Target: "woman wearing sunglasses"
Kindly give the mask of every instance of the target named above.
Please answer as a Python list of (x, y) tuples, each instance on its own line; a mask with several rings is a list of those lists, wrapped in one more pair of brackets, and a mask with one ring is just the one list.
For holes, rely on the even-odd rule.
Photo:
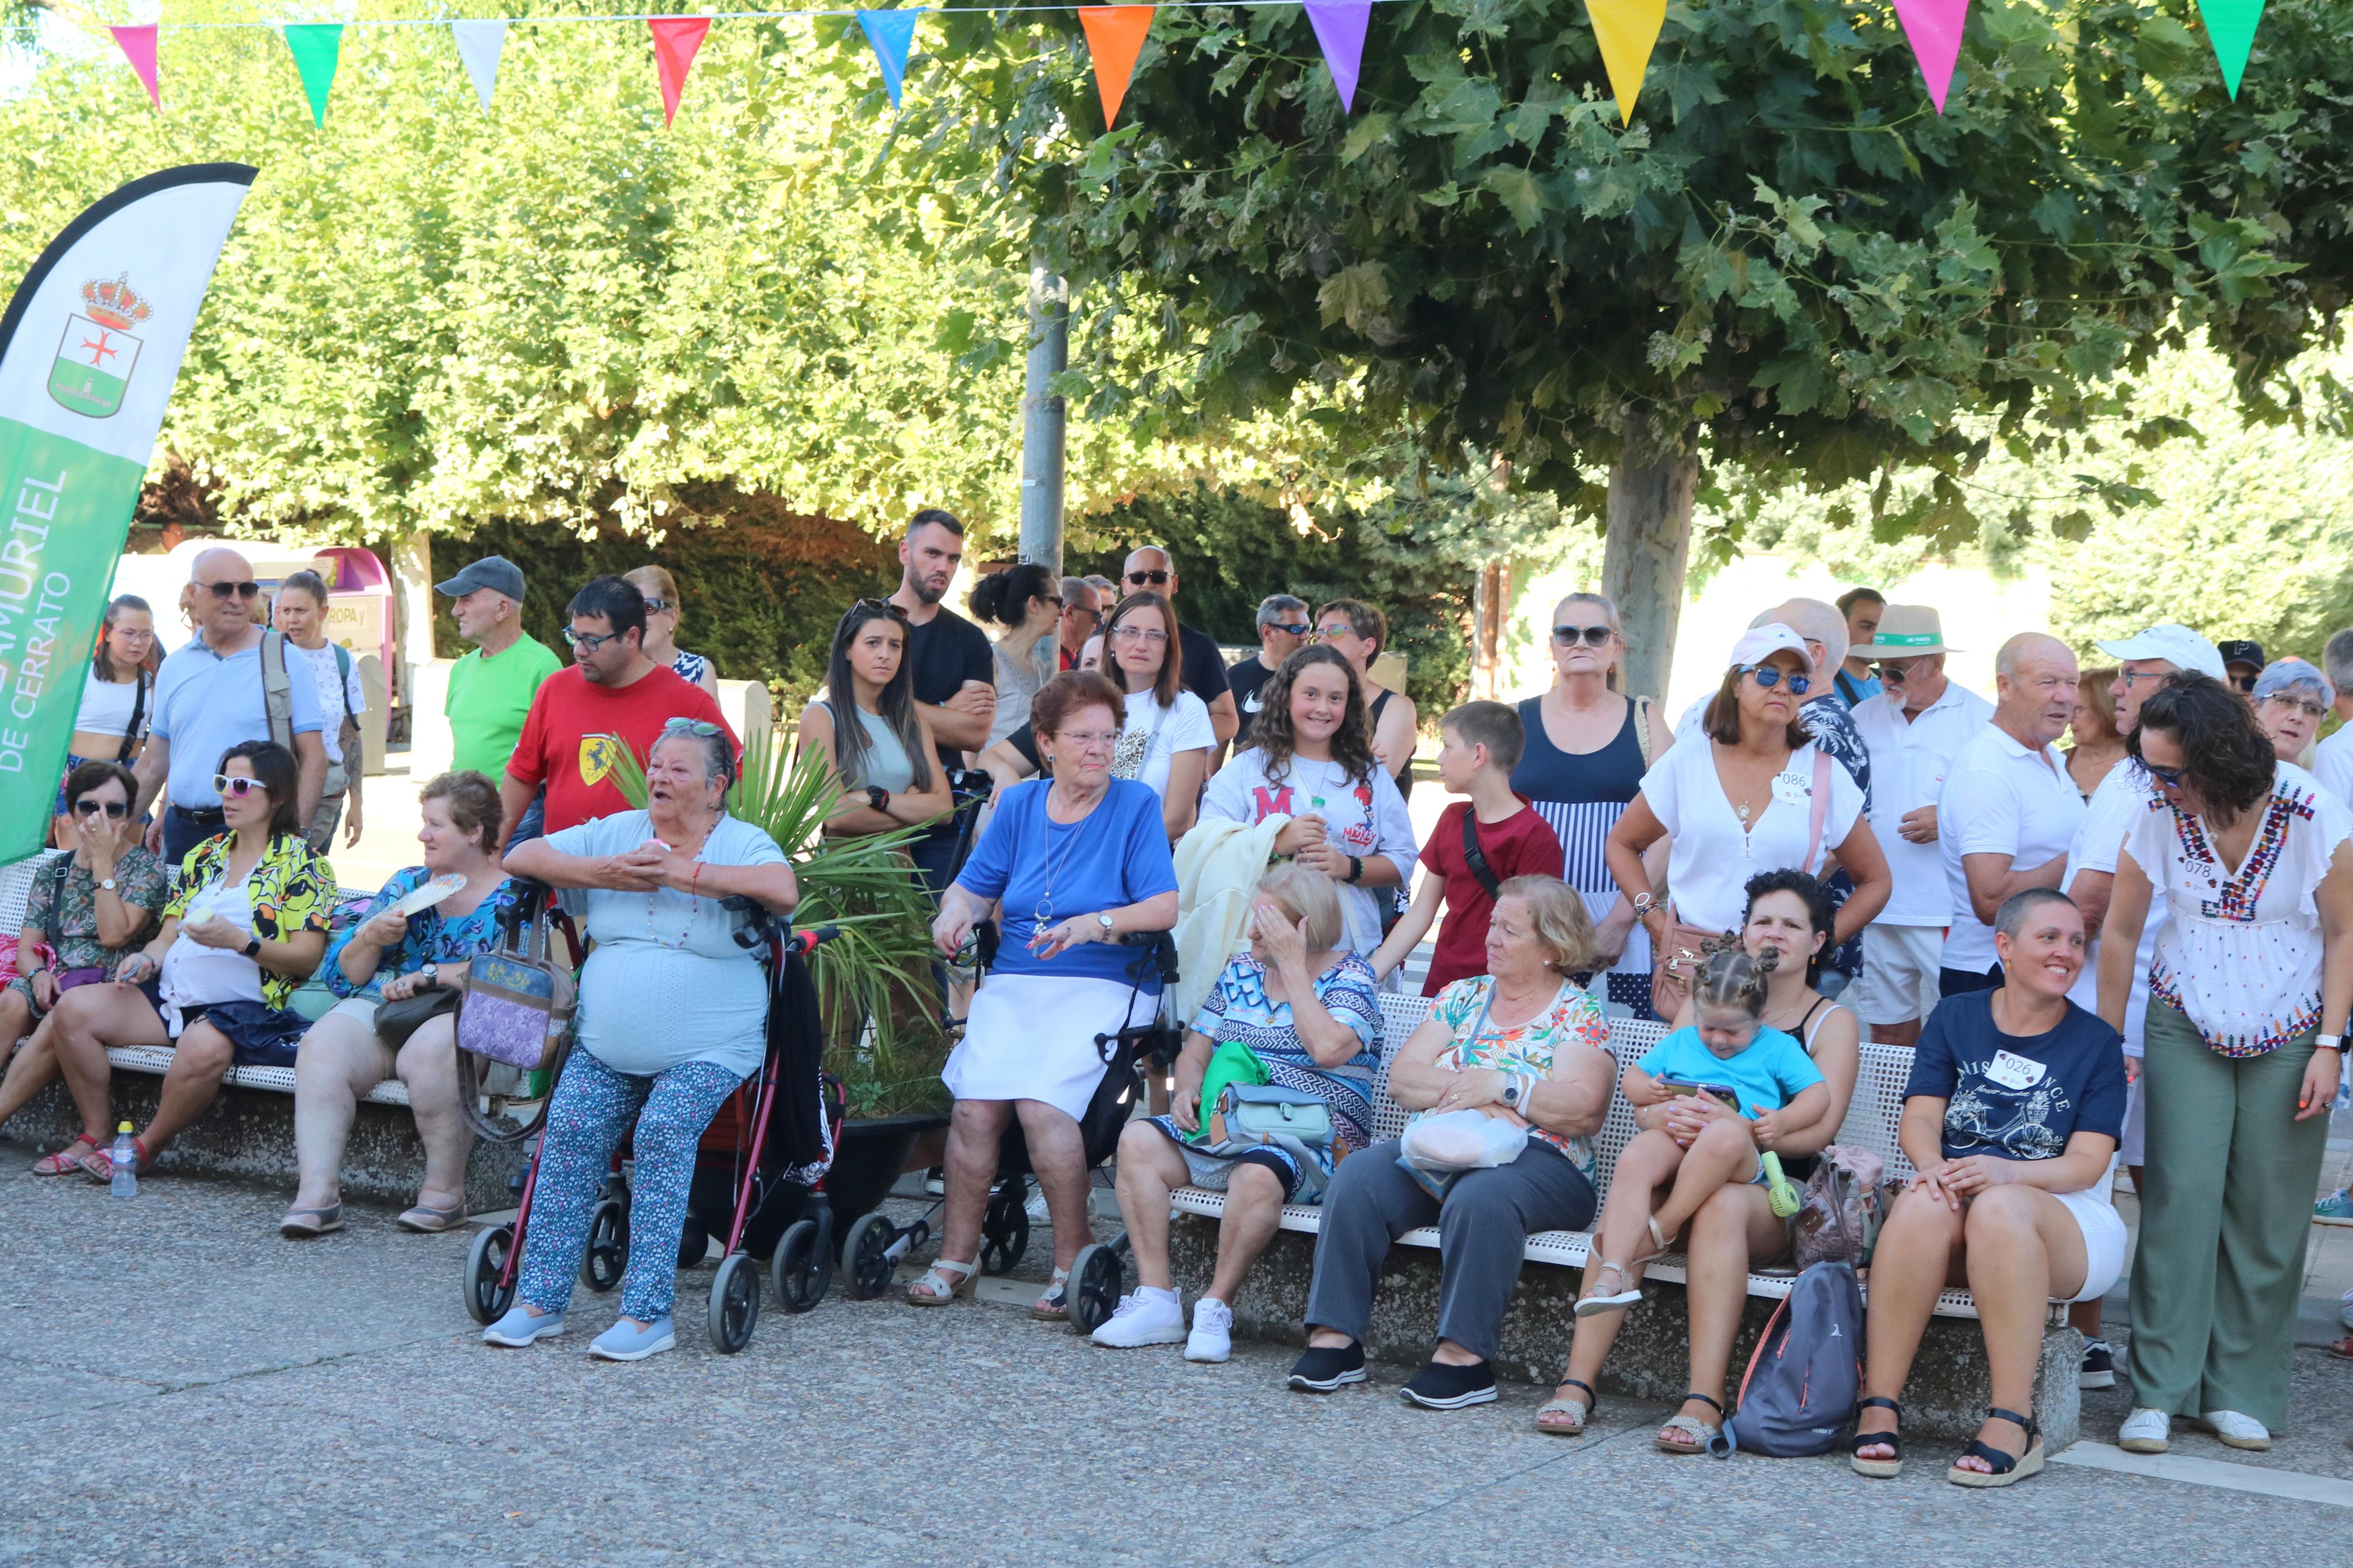
[(665, 568), (651, 564), (626, 573), (624, 580), (642, 593), (645, 608), (644, 656), (657, 665), (665, 667), (714, 698), (719, 695), (715, 664), (706, 656), (682, 651), (676, 641), (681, 617), (680, 591), (674, 579)]
[[(31, 886), (17, 946), (18, 978), (0, 993), (0, 1055), (34, 1031), (0, 1081), (0, 1123), (4, 1123), (57, 1074), (50, 1032), (36, 1028), (68, 990), (111, 979), (118, 966), (151, 931), (167, 896), (167, 879), (159, 860), (140, 844), (141, 831), (128, 816), (137, 782), (126, 765), (104, 761), (80, 763), (66, 779), (67, 816), (78, 825), (76, 848), (37, 875)], [(58, 1174), (75, 1169), (86, 1146), (79, 1141), (34, 1164), (37, 1174)], [(40, 956), (44, 945), (55, 955), (48, 963)]]
[[(1817, 673), (1805, 639), (1785, 624), (1771, 622), (1746, 631), (1735, 645), (1722, 685), (1705, 707), (1702, 735), (1672, 749), (1644, 775), (1641, 789), (1609, 834), (1606, 853), (1610, 872), (1650, 933), (1655, 955), (1653, 1008), (1661, 1017), (1672, 1017), (1687, 997), (1702, 940), (1743, 925), (1746, 884), (1757, 872), (1788, 868), (1823, 878), (1833, 857), (1852, 876), (1855, 889), (1836, 915), (1836, 940), (1844, 941), (1878, 915), (1893, 888), (1885, 859), (1862, 813), (1864, 795), (1849, 772), (1810, 739), (1799, 712)], [(1642, 857), (1663, 835), (1672, 837), (1667, 871), (1672, 903), (1662, 902)]]
[(2210, 675), (2176, 673), (2145, 701), (2128, 744), (2162, 798), (2159, 809), (2138, 813), (2123, 843), (2099, 950), (2098, 1013), (2120, 1029), (2136, 980), (2134, 956), (2154, 898), (2163, 897), (2168, 917), (2156, 940), (2144, 1036), (2146, 1181), (2130, 1296), (2132, 1405), (2118, 1441), (2130, 1452), (2163, 1452), (2174, 1416), (2196, 1420), (2230, 1447), (2264, 1450), (2285, 1415), (2310, 1213), (2327, 1143), (2353, 986), (2353, 815), (2304, 769), (2284, 762), (2243, 697)]
[(50, 1020), (58, 1061), (83, 1121), (82, 1148), (73, 1151), (79, 1168), (100, 1182), (111, 1178), (109, 1047), (176, 1045), (154, 1116), (134, 1140), (142, 1175), (174, 1136), (208, 1110), (232, 1064), (292, 1068), (307, 1020), (289, 1007), (293, 991), (322, 959), (336, 887), (332, 869), (305, 843), (297, 799), (298, 773), (294, 756), (272, 742), (256, 740), (228, 748), (214, 778), (227, 831), (206, 839), (187, 854), (155, 938), (117, 963), (111, 984), (83, 985), (61, 995)]
[(2272, 742), (2276, 761), (2309, 770), (2314, 761), (2314, 742), (2321, 722), (2336, 701), (2336, 689), (2318, 668), (2297, 658), (2284, 658), (2267, 665), (2256, 679), (2251, 694), (2259, 725)]

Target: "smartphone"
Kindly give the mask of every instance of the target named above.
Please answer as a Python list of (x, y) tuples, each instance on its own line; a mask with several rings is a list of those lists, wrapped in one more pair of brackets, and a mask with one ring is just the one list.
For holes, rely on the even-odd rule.
[(1700, 1083), (1671, 1078), (1662, 1078), (1657, 1081), (1671, 1094), (1679, 1095), (1708, 1094), (1736, 1113), (1740, 1110), (1737, 1091), (1730, 1086)]

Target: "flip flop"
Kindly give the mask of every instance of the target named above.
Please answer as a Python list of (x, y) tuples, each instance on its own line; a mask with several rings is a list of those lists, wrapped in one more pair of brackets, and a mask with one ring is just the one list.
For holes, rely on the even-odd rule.
[(342, 1203), (338, 1202), (330, 1205), (291, 1209), (282, 1217), (279, 1227), (282, 1237), (299, 1239), (315, 1238), (344, 1228)]
[(1069, 1320), (1068, 1291), (1069, 1269), (1058, 1268), (1054, 1269), (1047, 1290), (1033, 1303), (1029, 1312), (1034, 1321), (1061, 1322)]
[(437, 1234), (456, 1228), (463, 1224), (468, 1216), (467, 1205), (461, 1201), (453, 1206), (444, 1207), (417, 1204), (398, 1216), (395, 1223), (401, 1228), (417, 1234)]
[(84, 1132), (63, 1148), (33, 1163), (31, 1172), (37, 1175), (63, 1175), (81, 1170), (82, 1154), (79, 1152), (85, 1147), (92, 1152), (99, 1152), (99, 1142)]

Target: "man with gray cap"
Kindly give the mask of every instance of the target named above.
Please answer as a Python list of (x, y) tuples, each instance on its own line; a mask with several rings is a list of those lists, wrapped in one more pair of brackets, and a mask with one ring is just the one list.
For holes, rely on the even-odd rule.
[(494, 784), (501, 783), (539, 686), (564, 667), (553, 651), (525, 633), (521, 617), (526, 583), (518, 566), (495, 554), (477, 561), (435, 588), (454, 600), (453, 611), (459, 635), (477, 646), (450, 670), (444, 710), (453, 736), (452, 769), (479, 771)]

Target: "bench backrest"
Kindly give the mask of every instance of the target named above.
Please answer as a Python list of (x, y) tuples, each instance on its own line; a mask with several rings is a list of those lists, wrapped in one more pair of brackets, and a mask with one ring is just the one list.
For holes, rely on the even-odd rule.
[(22, 928), (31, 889), (37, 879), (63, 851), (43, 850), (32, 856), (0, 868), (0, 937), (12, 948)]
[[(1862, 1045), (1857, 1083), (1836, 1142), (1867, 1148), (1883, 1157), (1889, 1177), (1909, 1178), (1914, 1169), (1897, 1146), (1896, 1134), (1913, 1055), (1911, 1047)], [(1409, 1117), (1388, 1093), (1388, 1068), (1398, 1051), (1430, 1014), (1432, 999), (1386, 992), (1379, 997), (1383, 1026), (1382, 1065), (1374, 1090), (1374, 1138), (1377, 1141), (1398, 1137)], [(1604, 1195), (1619, 1153), (1636, 1131), (1631, 1105), (1613, 1084), (1608, 1115), (1594, 1141), (1598, 1170), (1597, 1193)], [(1621, 1070), (1653, 1047), (1670, 1031), (1660, 1022), (1619, 1018), (1611, 1020), (1606, 1047)]]

